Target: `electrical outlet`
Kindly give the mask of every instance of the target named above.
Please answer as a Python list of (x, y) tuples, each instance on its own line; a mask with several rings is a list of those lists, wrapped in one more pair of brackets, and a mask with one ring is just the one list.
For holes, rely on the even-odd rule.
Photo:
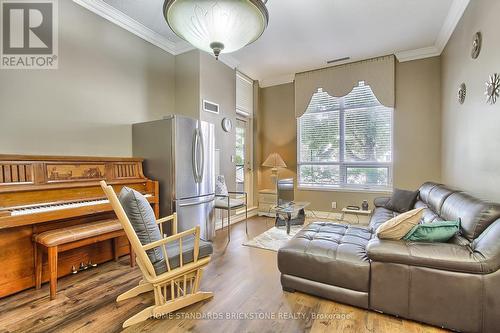
[(337, 207), (337, 202), (333, 201), (331, 203), (331, 207), (332, 209), (336, 209)]

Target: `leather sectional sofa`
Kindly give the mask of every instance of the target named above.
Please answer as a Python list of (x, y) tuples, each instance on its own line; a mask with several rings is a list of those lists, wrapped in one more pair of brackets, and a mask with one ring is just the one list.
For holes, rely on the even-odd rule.
[(500, 332), (500, 205), (480, 200), (466, 193), (435, 183), (425, 183), (420, 188), (415, 208), (424, 207), (423, 222), (461, 219), (461, 232), (447, 243), (429, 243), (381, 240), (375, 236), (375, 231), (380, 224), (398, 214), (384, 207), (389, 198), (376, 199), (374, 213), (367, 227), (326, 222), (315, 222), (306, 226), (278, 252), (278, 266), (281, 273), (281, 283), (285, 291), (300, 291), (348, 304), (463, 332)]

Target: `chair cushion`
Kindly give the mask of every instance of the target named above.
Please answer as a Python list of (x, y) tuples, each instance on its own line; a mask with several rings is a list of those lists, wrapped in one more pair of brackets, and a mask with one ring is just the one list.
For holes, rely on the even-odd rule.
[(245, 205), (245, 201), (241, 199), (238, 199), (230, 198), (229, 202), (229, 206), (228, 205), (228, 201), (227, 197), (223, 198), (220, 198), (220, 197), (215, 200), (215, 208), (226, 209), (229, 207), (232, 208), (235, 208), (240, 207)]
[(113, 219), (114, 220), (108, 220), (89, 223), (67, 227), (57, 229), (43, 232), (34, 237), (34, 241), (47, 247), (51, 247), (97, 236), (117, 231), (122, 230), (122, 226), (117, 220)]
[(335, 286), (365, 292), (369, 292), (369, 283), (370, 265), (366, 253), (366, 245), (373, 236), (369, 228), (326, 222), (314, 222), (305, 227), (291, 240), (278, 251), (278, 267), (281, 273)]
[[(176, 268), (180, 266), (179, 243), (179, 239), (170, 243), (168, 243), (166, 249), (170, 267), (172, 269)], [(193, 261), (194, 257), (194, 236), (187, 236), (182, 239), (182, 245), (183, 265), (187, 264)], [(213, 252), (213, 248), (211, 243), (201, 240), (199, 242), (199, 254), (198, 259), (210, 256)], [(164, 260), (154, 263), (155, 270), (157, 274), (161, 274), (167, 271), (167, 266)]]
[(393, 194), (390, 200), (386, 203), (385, 207), (389, 209), (397, 212), (402, 213), (406, 212), (412, 209), (416, 201), (419, 191), (410, 191), (398, 189), (394, 189)]
[(423, 212), (423, 208), (418, 208), (399, 215), (393, 218), (382, 224), (377, 228), (376, 233), (377, 237), (381, 239), (388, 239), (399, 240), (403, 238), (412, 228), (420, 222)]
[[(156, 218), (153, 210), (147, 199), (140, 193), (127, 187), (123, 187), (119, 195), (119, 200), (142, 246), (162, 239), (162, 236), (156, 222)], [(157, 247), (146, 251), (149, 258), (154, 267), (156, 263), (164, 260), (164, 257), (160, 247)]]
[(225, 179), (223, 175), (219, 175), (216, 177), (215, 190), (215, 194), (217, 195), (228, 196), (228, 190), (226, 184)]

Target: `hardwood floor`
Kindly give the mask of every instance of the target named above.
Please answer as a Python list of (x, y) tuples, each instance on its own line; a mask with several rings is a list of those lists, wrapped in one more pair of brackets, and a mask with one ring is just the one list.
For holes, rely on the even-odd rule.
[[(127, 328), (125, 332), (355, 332), (379, 332), (402, 333), (445, 332), (440, 329), (386, 315), (368, 311), (299, 293), (287, 293), (282, 291), (274, 252), (242, 246), (246, 239), (244, 223), (238, 223), (232, 227), (231, 242), (227, 243), (227, 230), (218, 231), (214, 244), (214, 253), (212, 261), (204, 275), (201, 289), (215, 292), (213, 300), (191, 306), (175, 313), (167, 319), (152, 320)], [(124, 257), (118, 262), (109, 262), (95, 269), (60, 279), (57, 298), (50, 302), (47, 283), (41, 290), (31, 289), (0, 300), (0, 332), (122, 332), (121, 325), (126, 319), (153, 303), (152, 296), (148, 294), (118, 303), (114, 300), (119, 294), (135, 286), (140, 278), (140, 270), (128, 267), (128, 257)], [(249, 238), (253, 237), (273, 226), (273, 219), (253, 217), (249, 221)]]

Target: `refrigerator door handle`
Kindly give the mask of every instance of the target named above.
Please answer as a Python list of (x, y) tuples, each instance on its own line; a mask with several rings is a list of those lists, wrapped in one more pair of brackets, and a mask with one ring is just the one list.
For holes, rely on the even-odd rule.
[(200, 168), (198, 172), (199, 180), (200, 184), (203, 181), (204, 173), (205, 156), (204, 147), (203, 136), (201, 130), (202, 129), (198, 129), (198, 133), (199, 139), (198, 141), (199, 145), (199, 150), (201, 158)]
[(194, 177), (196, 183), (199, 183), (198, 164), (198, 145), (199, 140), (198, 131), (199, 130), (195, 129), (193, 142), (192, 147), (192, 165)]
[(204, 201), (192, 201), (194, 202), (183, 203), (179, 204), (179, 207), (183, 207), (192, 206), (198, 205), (211, 202), (215, 200), (215, 199), (216, 198), (212, 197), (211, 198), (203, 200)]

